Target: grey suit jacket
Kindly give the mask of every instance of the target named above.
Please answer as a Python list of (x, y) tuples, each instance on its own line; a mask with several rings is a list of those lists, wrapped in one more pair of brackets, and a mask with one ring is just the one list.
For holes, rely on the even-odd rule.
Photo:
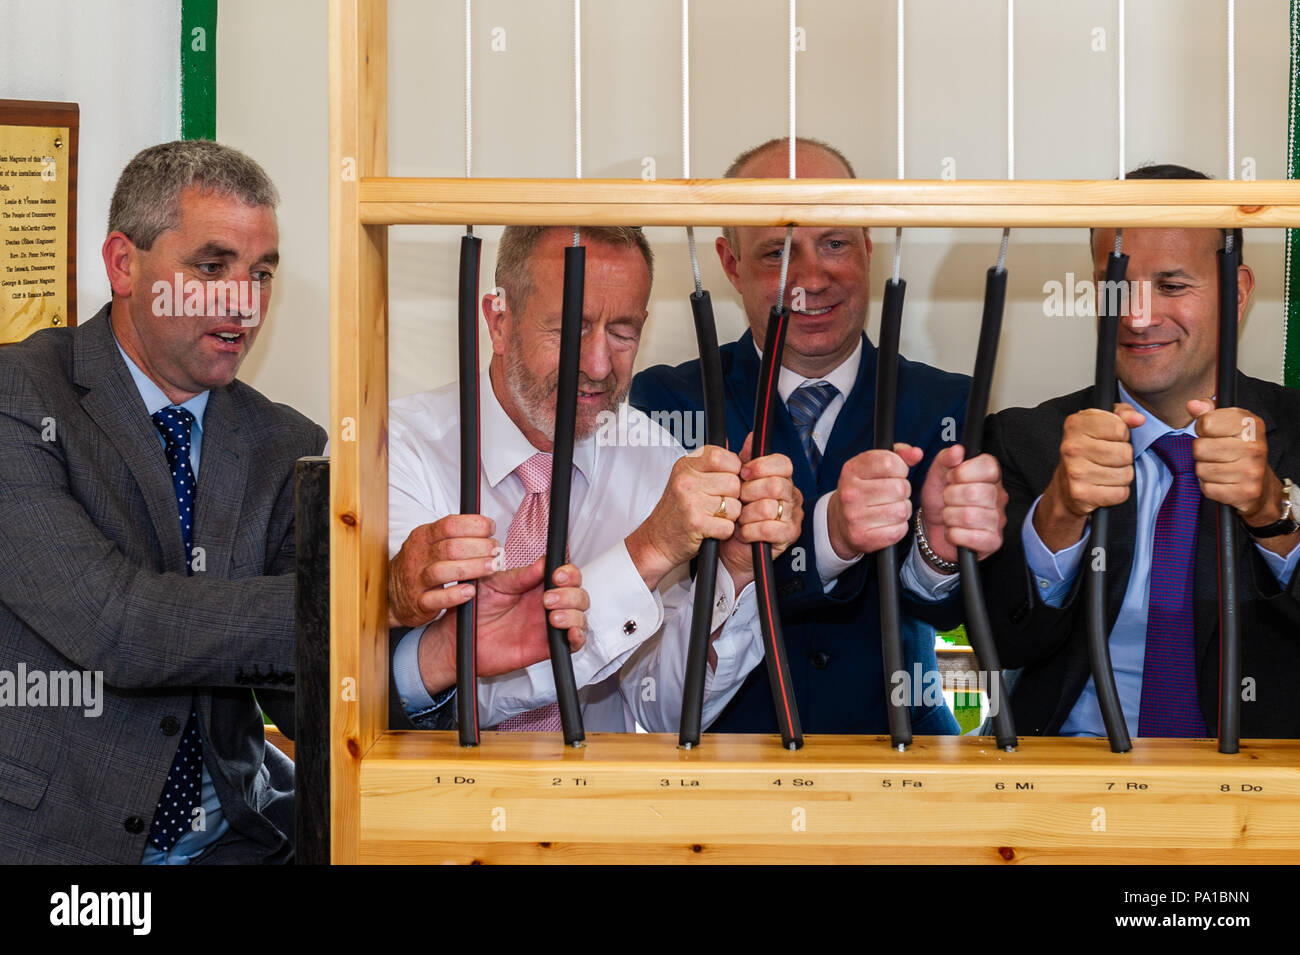
[[(211, 392), (207, 408), (192, 544), (203, 549), (205, 568), (188, 577), (171, 478), (157, 435), (113, 338), (106, 308), (78, 329), (47, 329), (0, 351), (0, 677), (26, 670), (26, 696), (5, 701), (0, 681), (0, 862), (139, 862), (156, 804), (192, 705), (200, 715), (206, 762), (232, 830), (205, 853), (204, 861), (281, 861), (292, 854), (292, 764), (264, 742), (260, 712), (252, 694), (283, 697), (293, 681), (293, 464), (297, 457), (321, 453), (326, 434), (305, 417), (238, 382)], [(46, 705), (35, 705), (31, 673), (101, 673), (101, 712), (47, 694)]]

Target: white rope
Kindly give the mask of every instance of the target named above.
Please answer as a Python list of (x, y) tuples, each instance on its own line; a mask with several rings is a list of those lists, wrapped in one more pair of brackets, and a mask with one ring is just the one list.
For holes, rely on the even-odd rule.
[[(1007, 0), (1007, 180), (1015, 179), (1015, 111), (1014, 88), (1014, 0)], [(1004, 270), (1009, 241), (1010, 228), (1004, 228), (996, 268), (1000, 272)]]
[(464, 85), (465, 99), (465, 112), (464, 116), (465, 132), (465, 175), (468, 179), (472, 174), (472, 71), (471, 16), (472, 0), (465, 0), (464, 13), (465, 37), (465, 81)]
[(787, 230), (783, 247), (779, 280), (779, 288), (777, 300), (778, 306), (784, 305), (784, 301), (788, 267), (792, 237), (792, 226), (787, 226)]
[[(465, 178), (472, 177), (472, 75), (471, 14), (472, 0), (465, 0), (465, 78), (464, 89), (465, 95), (464, 122)], [(473, 224), (467, 226), (467, 235), (473, 236)]]
[[(682, 97), (682, 157), (683, 179), (690, 179), (690, 91), (689, 60), (689, 0), (681, 0), (681, 75)], [(687, 225), (686, 230), (690, 260), (695, 290), (697, 294), (702, 292), (702, 283), (693, 226)]]
[(1235, 13), (1235, 0), (1228, 0), (1227, 5), (1227, 126), (1228, 178), (1230, 182), (1235, 179)]
[(1014, 167), (1015, 129), (1014, 120), (1015, 116), (1014, 105), (1014, 0), (1008, 0), (1007, 5), (1007, 155), (1008, 181), (1015, 178)]
[[(788, 0), (788, 110), (789, 115), (788, 156), (789, 178), (793, 180), (796, 175), (796, 0)], [(778, 307), (784, 306), (784, 302), (792, 237), (793, 224), (787, 226), (781, 261), (777, 302)]]
[[(575, 178), (582, 179), (582, 120), (581, 95), (581, 0), (573, 0), (573, 51), (575, 130)], [(573, 245), (577, 247), (580, 243), (580, 230), (575, 225)]]
[(1126, 155), (1126, 89), (1125, 66), (1125, 0), (1118, 0), (1117, 53), (1118, 105), (1118, 179), (1125, 180), (1127, 164)]
[(689, 43), (689, 0), (681, 0), (681, 90), (682, 102), (681, 106), (682, 128), (682, 175), (684, 179), (690, 179), (690, 112)]
[[(1287, 174), (1290, 178), (1296, 152), (1295, 130), (1296, 126), (1296, 105), (1294, 91), (1300, 88), (1300, 62), (1297, 58), (1297, 38), (1300, 34), (1300, 8), (1291, 4), (1289, 32), (1290, 71), (1290, 90), (1287, 126)], [(1284, 241), (1283, 311), (1282, 342), (1279, 351), (1281, 362), (1279, 380), (1285, 380), (1286, 358), (1287, 321), (1291, 313), (1292, 293), (1291, 279), (1293, 270), (1292, 242)]]
[(788, 96), (789, 122), (788, 153), (789, 169), (789, 178), (796, 179), (796, 16), (796, 0), (789, 0), (788, 7), (788, 44), (788, 78), (789, 92)]
[[(904, 0), (897, 0), (896, 64), (897, 74), (896, 138), (897, 142), (897, 177), (901, 182), (905, 177), (905, 159), (904, 136), (905, 132), (904, 107)], [(902, 227), (896, 228), (893, 262), (893, 282), (898, 283), (900, 274)]]
[(896, 68), (897, 72), (896, 134), (897, 146), (897, 177), (900, 181), (905, 178), (905, 165), (904, 136), (905, 132), (904, 109), (904, 0), (897, 0)]
[[(1122, 181), (1126, 178), (1127, 161), (1126, 156), (1126, 88), (1125, 65), (1125, 0), (1118, 0), (1117, 48), (1117, 80), (1118, 168), (1118, 179)], [(1122, 227), (1115, 230), (1114, 255), (1118, 256), (1122, 254)]]
[[(1236, 177), (1236, 0), (1227, 0), (1227, 178), (1231, 183)], [(1235, 237), (1231, 229), (1224, 229), (1223, 234), (1223, 251), (1232, 252), (1232, 241)]]

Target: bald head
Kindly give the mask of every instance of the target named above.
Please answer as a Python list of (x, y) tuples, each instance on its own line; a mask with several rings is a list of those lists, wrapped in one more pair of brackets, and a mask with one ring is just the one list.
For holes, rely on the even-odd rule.
[[(724, 178), (789, 178), (789, 137), (779, 137), (750, 148), (735, 158), (724, 174)], [(842, 152), (829, 143), (809, 137), (796, 137), (796, 178), (857, 178), (852, 166)], [(729, 226), (722, 229), (723, 235), (734, 250), (738, 247), (735, 229)]]

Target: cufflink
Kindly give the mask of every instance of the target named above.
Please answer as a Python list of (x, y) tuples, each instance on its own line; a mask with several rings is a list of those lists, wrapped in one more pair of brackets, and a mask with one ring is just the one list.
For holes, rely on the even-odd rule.
[(623, 633), (630, 635), (636, 632), (637, 628), (637, 623), (633, 620), (627, 620), (623, 626)]

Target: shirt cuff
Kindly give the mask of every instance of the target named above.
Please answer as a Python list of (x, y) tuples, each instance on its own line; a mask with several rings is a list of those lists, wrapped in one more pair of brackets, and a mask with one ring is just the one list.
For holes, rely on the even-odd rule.
[(435, 697), (430, 695), (419, 672), (418, 655), (420, 640), (427, 628), (428, 624), (411, 630), (400, 640), (393, 657), (393, 676), (401, 707), (412, 720), (440, 708), (454, 695), (455, 686), (448, 688)]
[[(753, 636), (758, 630), (758, 613), (755, 584), (751, 581), (731, 603), (725, 614), (720, 614), (721, 600), (716, 600), (712, 632), (721, 631), (711, 645), (717, 660), (716, 666), (710, 667), (706, 675), (706, 696), (713, 686), (728, 687), (739, 677), (746, 675), (753, 665), (744, 666), (747, 657), (752, 656)], [(724, 586), (723, 581), (726, 571), (720, 564), (719, 589)], [(762, 659), (761, 634), (757, 646), (757, 658)], [(727, 574), (727, 585), (734, 593), (734, 585)]]
[(900, 571), (900, 581), (911, 595), (926, 602), (937, 603), (947, 598), (961, 581), (958, 573), (944, 574), (929, 565), (921, 556), (918, 544), (914, 537), (913, 543)]
[[(733, 580), (725, 564), (719, 559), (717, 566), (713, 610), (710, 628), (710, 634), (715, 633), (720, 627), (724, 627), (740, 607), (740, 601), (747, 594), (752, 595), (754, 586), (752, 582), (743, 589), (740, 595), (736, 594)], [(698, 580), (698, 575), (692, 582), (687, 602), (693, 606)], [(756, 607), (755, 600), (749, 602)], [(717, 640), (714, 644), (716, 650)]]
[(1300, 544), (1296, 545), (1285, 557), (1279, 555), (1265, 548), (1259, 541), (1255, 541), (1256, 547), (1282, 589), (1286, 588), (1300, 562)]
[(860, 553), (847, 560), (840, 557), (835, 551), (829, 537), (828, 522), (828, 509), (830, 493), (819, 497), (814, 509), (813, 522), (815, 559), (824, 591), (831, 590), (839, 575), (862, 559), (864, 555)]
[(1034, 578), (1040, 600), (1046, 605), (1057, 608), (1068, 594), (1081, 565), (1089, 534), (1090, 520), (1086, 523), (1081, 539), (1070, 547), (1057, 552), (1050, 551), (1034, 529), (1033, 520), (1038, 504), (1042, 499), (1041, 494), (1028, 512), (1021, 529), (1021, 537), (1027, 565)]
[[(572, 656), (579, 686), (598, 682), (615, 673), (633, 650), (661, 628), (664, 621), (664, 608), (659, 594), (647, 588), (624, 543), (620, 543), (580, 568), (584, 584), (592, 598), (587, 614), (587, 643)], [(727, 577), (728, 594), (734, 594), (734, 586)]]

